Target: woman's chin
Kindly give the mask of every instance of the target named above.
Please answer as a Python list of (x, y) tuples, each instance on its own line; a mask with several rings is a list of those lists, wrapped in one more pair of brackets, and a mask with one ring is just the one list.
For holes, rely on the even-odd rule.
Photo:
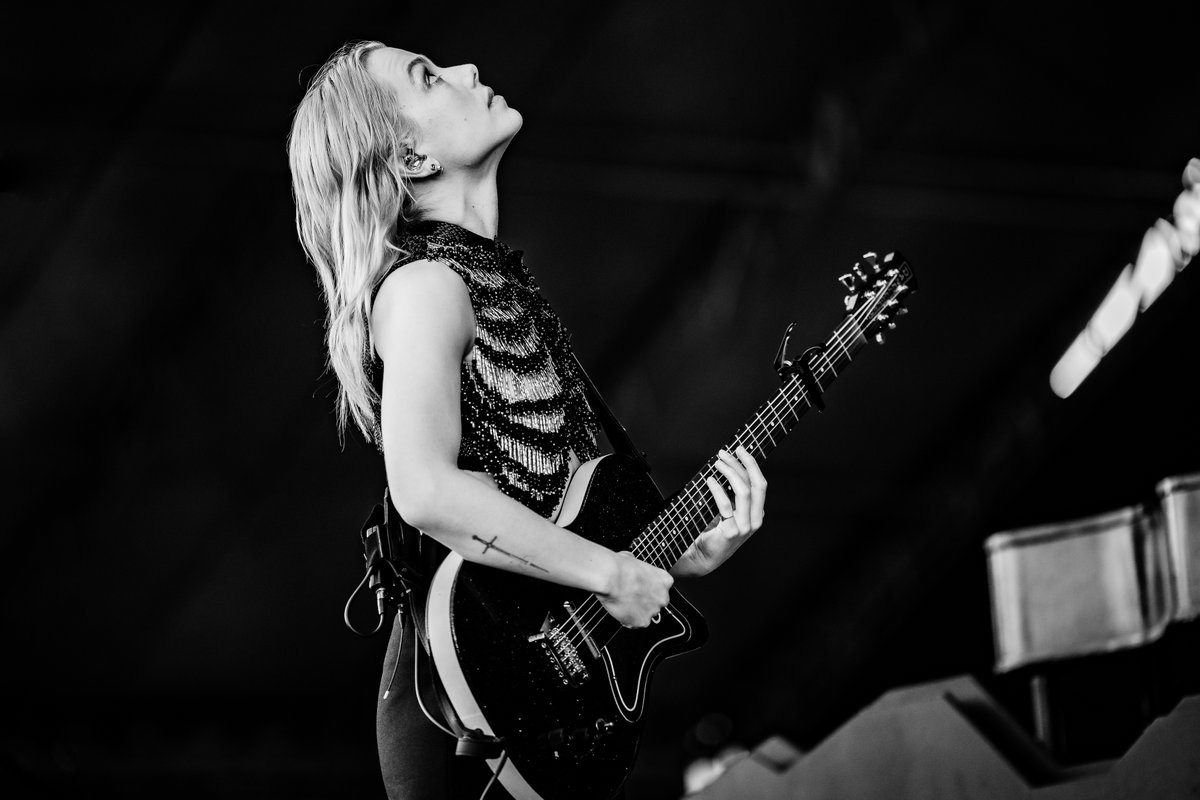
[(507, 110), (507, 114), (515, 120), (513, 130), (513, 135), (520, 130), (523, 125), (523, 116), (519, 111), (510, 107)]
[(523, 125), (523, 116), (515, 109), (504, 109), (505, 145), (519, 132)]

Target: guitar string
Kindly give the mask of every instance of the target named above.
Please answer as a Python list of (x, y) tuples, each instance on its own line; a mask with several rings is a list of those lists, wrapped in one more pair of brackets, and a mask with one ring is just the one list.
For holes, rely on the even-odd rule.
[[(831, 373), (836, 379), (837, 371), (829, 357), (830, 348), (845, 356), (848, 362), (852, 358), (848, 345), (864, 336), (865, 328), (858, 317), (866, 318), (875, 314), (899, 276), (898, 270), (869, 302), (851, 314), (826, 343), (826, 349), (819, 354), (825, 362), (819, 375), (813, 370), (817, 385), (821, 388), (821, 379)], [(658, 543), (657, 549), (636, 546), (629, 551), (639, 558), (646, 555), (659, 558), (669, 549), (672, 542), (685, 544), (679, 557), (694, 540), (682, 535), (681, 526), (690, 530), (696, 523), (691, 513), (683, 515), (668, 508), (655, 519), (638, 538), (644, 544), (646, 534), (662, 534), (664, 526), (670, 530), (670, 539)], [(568, 636), (569, 643), (577, 649), (602, 624), (607, 613), (595, 595), (591, 595), (576, 612), (578, 621), (577, 630)], [(806, 388), (794, 375), (791, 379), (793, 386), (786, 386), (763, 406), (772, 410), (776, 401), (784, 397), (789, 401), (786, 405), (799, 422), (799, 416), (794, 410), (799, 399), (812, 408)], [(697, 505), (715, 503), (710, 493), (706, 499), (700, 486), (707, 482), (693, 478), (677, 496), (670, 507), (680, 506), (680, 500), (687, 499)], [(743, 426), (748, 434), (753, 434), (754, 420), (760, 424), (761, 409), (752, 422)], [(763, 439), (752, 435), (753, 446), (757, 447), (763, 443)], [(711, 472), (715, 465), (715, 460), (708, 464), (705, 472)], [(797, 390), (795, 397), (788, 397), (791, 389)], [(668, 521), (676, 524), (667, 526)], [(733, 442), (738, 440), (736, 433)]]
[[(570, 638), (571, 644), (576, 647), (583, 646), (585, 635), (589, 637), (608, 614), (593, 594), (575, 613), (580, 617), (580, 624)], [(666, 528), (679, 545), (691, 545), (678, 529), (683, 521), (678, 513), (672, 514), (668, 510), (647, 527), (645, 534), (659, 534)], [(714, 502), (710, 493), (706, 498), (700, 482), (692, 479), (676, 497), (676, 504), (681, 500), (707, 504)], [(794, 385), (787, 387), (767, 404), (771, 404), (782, 398), (793, 400), (800, 399), (807, 401), (808, 393), (796, 377), (789, 379)], [(650, 560), (645, 556), (661, 556), (667, 546), (662, 545), (655, 549), (637, 545), (629, 551), (643, 560)], [(705, 472), (711, 471), (715, 464), (715, 460), (708, 463)], [(760, 440), (754, 440), (754, 445), (760, 444)], [(794, 402), (786, 404), (794, 408)], [(795, 390), (794, 396), (790, 390)]]
[[(648, 555), (661, 558), (663, 554), (671, 552), (671, 546), (684, 545), (683, 551), (693, 542), (678, 530), (681, 524), (689, 531), (693, 526), (692, 512), (684, 515), (667, 513), (651, 523), (639, 539), (644, 543), (647, 536), (652, 537), (650, 546), (630, 551), (637, 555)], [(782, 391), (777, 397), (760, 407), (752, 421), (742, 427), (750, 438), (743, 441), (736, 435), (730, 442), (732, 450), (739, 444), (746, 446), (752, 453), (764, 443), (764, 435), (774, 448), (777, 444), (771, 434), (771, 426), (766, 423), (767, 412), (774, 416), (783, 434), (789, 433), (774, 405), (779, 398), (787, 399), (787, 391)], [(707, 473), (702, 480), (693, 479), (676, 495), (677, 501), (671, 505), (678, 505), (681, 500), (699, 501), (706, 509), (716, 503), (711, 498), (711, 494), (704, 491), (707, 486)], [(820, 374), (814, 369), (818, 384), (830, 372), (836, 378), (837, 372), (826, 350), (821, 353), (824, 362)], [(828, 344), (837, 347), (843, 355), (848, 353), (844, 339), (843, 329), (850, 327), (847, 322), (833, 336)], [(652, 538), (665, 532), (661, 529), (667, 524), (674, 530), (669, 539), (661, 538), (656, 543)], [(795, 402), (786, 403), (784, 410), (799, 421), (799, 416), (794, 412)], [(865, 317), (873, 304), (877, 305), (874, 298), (860, 310)], [(890, 285), (890, 280), (875, 297), (881, 299)], [(801, 383), (799, 395), (811, 406)], [(714, 458), (707, 466), (710, 474), (718, 461)], [(858, 325), (858, 331), (851, 333), (853, 337), (861, 336), (862, 326)], [(755, 427), (763, 429), (759, 435), (755, 433)], [(764, 449), (759, 454), (765, 458), (766, 454)]]
[[(675, 501), (647, 526), (630, 552), (643, 560), (650, 560), (644, 556), (667, 563), (661, 556), (682, 546), (675, 560), (682, 555), (695, 539), (684, 536), (683, 529), (697, 535), (704, 527), (693, 529), (698, 523), (694, 513), (675, 509), (685, 499), (694, 507), (716, 504), (710, 492), (705, 496), (706, 479), (714, 470), (718, 459), (714, 459), (676, 495)], [(819, 355), (824, 364), (815, 364), (812, 372), (818, 387), (823, 389), (820, 381), (831, 373), (835, 379), (838, 373), (829, 355), (831, 351), (852, 360), (849, 345), (859, 339), (865, 339), (863, 320), (876, 314), (900, 276), (898, 269), (868, 302), (851, 314), (835, 332)], [(736, 433), (729, 445), (741, 444), (753, 454), (757, 449), (765, 460), (766, 454), (760, 447), (768, 439), (777, 446), (763, 418), (763, 412), (769, 410), (780, 423), (782, 419), (774, 407), (777, 401), (784, 400), (783, 410), (799, 423), (800, 416), (795, 410), (802, 401), (807, 409), (813, 406), (806, 387), (794, 374), (781, 390), (758, 410), (750, 422), (743, 426), (748, 440), (742, 443)], [(595, 595), (590, 595), (575, 612), (577, 620), (576, 631), (567, 636), (570, 645), (578, 649), (593, 634), (608, 614)], [(755, 434), (755, 427), (763, 427), (761, 434)], [(784, 435), (790, 432), (783, 428)]]
[[(864, 329), (855, 316), (868, 317), (875, 313), (880, 305), (887, 302), (889, 291), (900, 276), (898, 269), (883, 285), (872, 299), (849, 318), (835, 333), (827, 344), (828, 348), (820, 354), (825, 363), (814, 365), (821, 368), (820, 375), (815, 367), (814, 374), (819, 387), (822, 379), (830, 372), (836, 379), (837, 371), (828, 354), (830, 348), (835, 348), (850, 360), (847, 342), (862, 337)], [(761, 407), (752, 420), (742, 428), (750, 438), (741, 442), (736, 434), (730, 442), (731, 449), (736, 449), (736, 445), (741, 444), (752, 452), (764, 443), (763, 435), (775, 448), (778, 444), (771, 435), (771, 426), (766, 423), (766, 413), (774, 416), (784, 436), (789, 432), (775, 407), (776, 400), (787, 397), (787, 391), (781, 391), (779, 395)], [(710, 499), (712, 494), (704, 492), (707, 481), (693, 479), (676, 497), (695, 501), (703, 497), (705, 508), (716, 503)], [(681, 523), (690, 528), (693, 522), (691, 512), (681, 517), (677, 512), (673, 518), (669, 513), (652, 523), (643, 534), (660, 534), (662, 525), (669, 522), (677, 525)], [(661, 556), (663, 552), (669, 552), (664, 547), (681, 538), (677, 532), (670, 541), (664, 541), (654, 554)], [(794, 413), (795, 402), (788, 402), (783, 409), (798, 421), (800, 416)], [(799, 396), (811, 407), (802, 383)], [(683, 537), (684, 551), (693, 541)], [(857, 330), (850, 330), (850, 322), (854, 322)], [(762, 429), (761, 433), (755, 434), (755, 427)], [(715, 459), (709, 466), (710, 470), (716, 464)], [(765, 458), (767, 454), (764, 449), (760, 454)]]
[[(630, 550), (636, 555), (656, 557), (664, 564), (675, 557), (674, 550), (681, 556), (694, 539), (682, 535), (681, 527), (694, 534), (699, 530), (695, 512), (680, 513), (669, 510), (653, 522), (639, 539), (643, 546), (649, 536), (652, 547), (636, 546)], [(763, 458), (767, 454), (760, 448), (766, 439), (777, 445), (764, 421), (768, 412), (782, 425), (782, 418), (775, 406), (781, 400), (785, 401), (783, 411), (798, 422), (800, 417), (796, 412), (796, 399), (802, 400), (811, 407), (806, 388), (794, 377), (791, 386), (787, 386), (756, 412), (754, 419), (744, 427), (743, 437), (735, 436), (731, 442), (741, 444), (751, 451), (758, 450)], [(850, 320), (838, 329), (821, 355), (824, 364), (817, 363), (814, 375), (820, 387), (821, 379), (832, 373), (836, 378), (837, 372), (828, 354), (832, 350), (849, 357), (847, 342), (862, 337), (863, 327), (856, 318), (860, 315), (852, 315)], [(706, 509), (715, 504), (711, 494), (703, 491), (708, 481), (692, 479), (671, 505), (676, 508), (685, 500)], [(586, 609), (593, 612), (582, 623), (589, 632), (593, 630), (597, 619), (596, 614), (605, 615), (603, 607), (597, 603), (598, 608)], [(664, 526), (670, 531), (670, 539), (659, 540), (657, 548), (653, 546), (655, 536), (663, 533)], [(859, 310), (864, 318), (875, 304), (869, 303)], [(715, 460), (707, 465), (706, 473), (711, 473), (716, 464)], [(673, 558), (662, 559), (663, 553), (671, 551)], [(755, 433), (758, 426), (763, 428), (761, 434)], [(877, 297), (884, 297), (887, 292), (881, 292)]]
[[(681, 555), (690, 543), (680, 530), (682, 520), (687, 519), (687, 528), (696, 534), (694, 521), (669, 511), (655, 520), (647, 529), (646, 535), (653, 537), (661, 534), (665, 529), (670, 532), (670, 544), (664, 543), (656, 547), (635, 546), (630, 551), (644, 560), (650, 560), (654, 555), (659, 557), (653, 560), (664, 562), (671, 559), (661, 559), (662, 554), (672, 543)], [(693, 480), (677, 495), (676, 503), (688, 502), (698, 505), (702, 502), (705, 508), (715, 503), (710, 493), (706, 496), (700, 482)], [(588, 599), (592, 606), (579, 609), (586, 615), (582, 627), (589, 637), (608, 614), (594, 595)], [(788, 387), (791, 391), (781, 393), (780, 399), (795, 399), (793, 392), (803, 399), (807, 399), (807, 394), (802, 387)], [(748, 441), (749, 449), (756, 449), (762, 440), (752, 435)], [(584, 633), (572, 637), (573, 643), (578, 646), (583, 644)], [(705, 471), (710, 472), (715, 465), (715, 461), (709, 463)], [(799, 420), (793, 406), (791, 412)], [(774, 398), (771, 403), (778, 402)]]
[[(795, 388), (800, 399), (812, 406), (804, 386), (793, 376), (791, 386), (786, 385), (778, 394), (759, 409), (750, 422), (743, 426), (742, 434), (732, 437), (728, 449), (732, 452), (739, 444), (765, 458), (767, 454), (761, 446), (768, 439), (774, 446), (778, 446), (770, 432), (767, 415), (772, 415), (786, 434), (786, 428), (782, 423), (783, 418), (776, 408), (776, 403), (783, 399), (785, 413), (799, 421), (799, 415), (795, 413), (796, 398), (789, 396), (789, 389)], [(640, 538), (643, 542), (650, 536), (650, 549), (641, 548), (641, 553), (661, 557), (666, 552), (670, 552), (671, 545), (682, 546), (683, 552), (692, 542), (678, 528), (690, 529), (695, 525), (694, 512), (680, 512), (668, 510), (651, 524)], [(683, 499), (707, 509), (716, 504), (707, 490), (707, 476), (719, 477), (715, 467), (720, 458), (715, 458), (707, 464), (704, 472), (690, 480), (678, 494), (672, 506), (678, 506)], [(836, 370), (825, 354), (825, 364), (817, 376), (818, 381), (831, 371), (836, 377)], [(659, 538), (658, 547), (654, 548), (654, 537), (664, 533), (663, 527), (671, 529), (670, 538)], [(836, 334), (831, 340), (841, 347), (842, 353), (847, 351)], [(762, 428), (761, 433), (756, 433), (756, 428)]]

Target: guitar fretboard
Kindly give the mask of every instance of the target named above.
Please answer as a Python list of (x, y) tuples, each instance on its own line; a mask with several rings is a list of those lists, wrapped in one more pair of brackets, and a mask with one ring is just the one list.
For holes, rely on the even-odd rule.
[[(893, 278), (886, 287), (842, 322), (810, 364), (814, 387), (796, 374), (791, 375), (772, 398), (762, 405), (722, 448), (732, 453), (741, 445), (759, 462), (769, 456), (795, 427), (808, 409), (817, 404), (816, 392), (823, 393), (845, 369), (867, 342), (864, 332), (892, 297)], [(716, 467), (720, 457), (714, 455), (674, 496), (631, 545), (630, 551), (639, 558), (663, 569), (670, 569), (688, 549), (699, 534), (719, 512), (707, 483), (712, 477), (729, 493), (729, 484)]]

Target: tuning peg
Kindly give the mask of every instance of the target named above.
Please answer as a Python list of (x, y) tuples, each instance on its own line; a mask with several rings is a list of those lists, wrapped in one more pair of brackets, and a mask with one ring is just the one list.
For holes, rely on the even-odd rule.
[(907, 307), (901, 305), (895, 312), (895, 316), (903, 316), (909, 313)]
[(852, 269), (853, 273), (857, 276), (860, 281), (865, 284), (869, 281), (867, 274), (863, 270), (860, 263), (856, 263)]
[(876, 343), (881, 344), (885, 344), (885, 338), (883, 332), (877, 332), (874, 337)]
[(896, 323), (893, 321), (889, 321), (886, 327), (890, 330), (894, 330), (896, 327)]
[(877, 261), (877, 255), (873, 252), (868, 252), (863, 255), (863, 259), (875, 274), (877, 274), (881, 271)]
[(837, 278), (847, 290), (852, 292), (856, 291), (855, 281), (855, 277), (852, 273), (847, 273)]

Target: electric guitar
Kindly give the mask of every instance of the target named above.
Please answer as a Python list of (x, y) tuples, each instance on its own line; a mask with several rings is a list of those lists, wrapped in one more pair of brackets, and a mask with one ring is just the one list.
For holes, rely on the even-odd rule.
[[(676, 591), (653, 625), (627, 630), (589, 593), (465, 561), (452, 551), (438, 569), (430, 585), (426, 609), (427, 633), (433, 660), (454, 709), (465, 726), (500, 738), (505, 756), (489, 761), (506, 790), (519, 800), (608, 800), (618, 792), (635, 764), (650, 678), (662, 659), (698, 648), (708, 636), (703, 616)], [(712, 475), (728, 487), (715, 467), (716, 455), (669, 500), (664, 501), (647, 473), (628, 456), (609, 455), (581, 464), (569, 483), (556, 523), (616, 551), (627, 550), (646, 562), (669, 570), (718, 512), (705, 480)], [(743, 445), (759, 460), (769, 455), (812, 406), (822, 407), (821, 394), (871, 338), (883, 342), (883, 334), (905, 310), (902, 301), (917, 285), (911, 268), (896, 252), (879, 259), (868, 252), (841, 281), (847, 287), (846, 316), (824, 345), (811, 348), (799, 359), (787, 358), (789, 327), (775, 361), (783, 386), (735, 433), (725, 449)]]

